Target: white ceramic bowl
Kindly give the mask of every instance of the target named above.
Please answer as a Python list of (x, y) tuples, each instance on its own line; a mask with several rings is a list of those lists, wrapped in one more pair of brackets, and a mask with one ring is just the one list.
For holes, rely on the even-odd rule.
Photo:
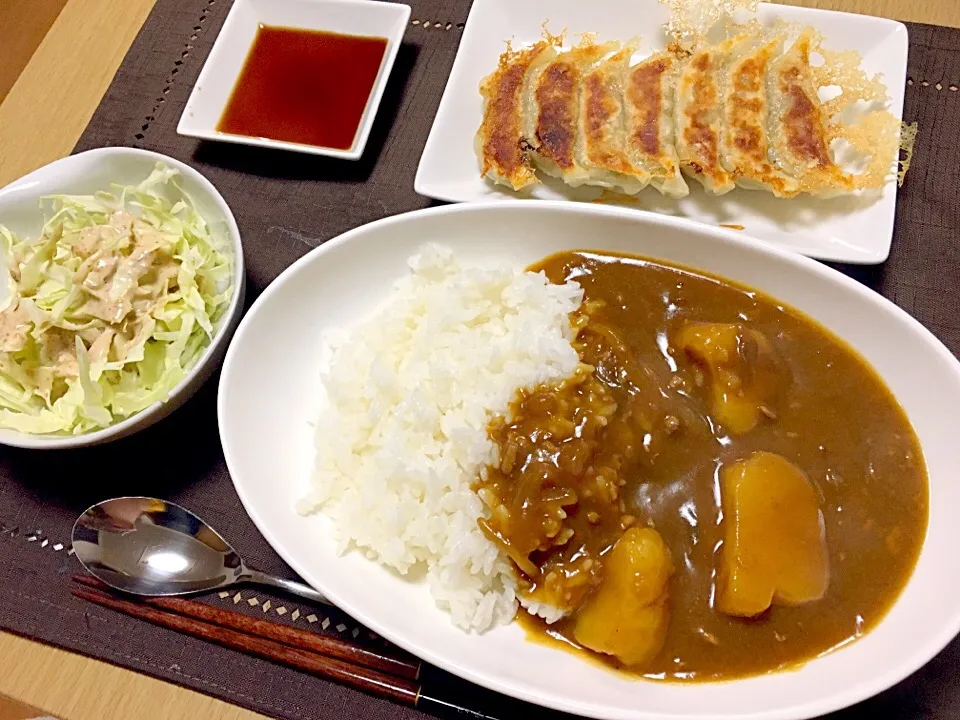
[[(145, 179), (159, 161), (178, 169), (181, 186), (191, 196), (204, 219), (229, 242), (234, 262), (233, 295), (226, 311), (220, 320), (214, 337), (194, 367), (163, 402), (159, 402), (130, 417), (107, 428), (79, 435), (31, 435), (0, 428), (0, 444), (33, 449), (62, 449), (100, 444), (127, 436), (152, 425), (165, 417), (185, 402), (216, 369), (242, 313), (245, 282), (243, 255), (239, 232), (233, 214), (215, 187), (200, 173), (182, 162), (157, 153), (125, 147), (111, 147), (92, 150), (58, 160), (31, 173), (0, 190), (0, 223), (21, 236), (37, 236), (43, 224), (38, 198), (53, 194), (89, 194), (99, 190), (108, 190), (112, 184), (135, 184)], [(0, 307), (3, 303), (5, 288), (0, 288)]]
[[(860, 284), (814, 261), (689, 221), (602, 207), (545, 202), (449, 206), (390, 218), (356, 229), (319, 247), (290, 267), (258, 300), (243, 321), (225, 359), (218, 401), (220, 432), (228, 466), (244, 506), (272, 546), (305, 579), (360, 622), (426, 660), (478, 684), (546, 706), (596, 718), (660, 720), (809, 718), (855, 703), (896, 683), (928, 661), (960, 631), (960, 524), (955, 520), (960, 501), (960, 444), (956, 440), (956, 408), (960, 406), (960, 364), (939, 341), (906, 313)], [(851, 344), (875, 367), (904, 407), (922, 444), (930, 476), (930, 519), (926, 540), (913, 576), (887, 617), (862, 639), (794, 670), (729, 682), (684, 685), (630, 680), (560, 650), (529, 641), (515, 624), (478, 636), (461, 633), (434, 604), (426, 588), (405, 581), (355, 553), (338, 557), (325, 518), (298, 516), (293, 506), (308, 485), (314, 455), (311, 424), (322, 398), (318, 374), (320, 334), (324, 328), (348, 324), (371, 311), (405, 269), (407, 258), (429, 240), (446, 244), (467, 257), (507, 260), (522, 266), (557, 251), (586, 248), (629, 252), (702, 269), (764, 291), (813, 317)]]
[[(178, 134), (205, 139), (334, 157), (346, 160), (357, 160), (362, 156), (411, 14), (410, 6), (394, 2), (378, 2), (370, 0), (235, 0), (186, 103), (177, 127)], [(346, 150), (218, 131), (217, 127), (232, 94), (261, 25), (331, 32), (347, 35), (380, 37), (387, 39), (387, 48), (351, 147)]]

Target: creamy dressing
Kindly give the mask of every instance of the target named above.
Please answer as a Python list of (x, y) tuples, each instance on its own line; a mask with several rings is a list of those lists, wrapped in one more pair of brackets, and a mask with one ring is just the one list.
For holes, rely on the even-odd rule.
[(231, 299), (235, 264), (221, 231), (210, 226), (178, 184), (176, 170), (159, 163), (142, 182), (84, 195), (49, 196), (41, 204), (42, 227), (37, 233), (23, 238), (0, 224), (0, 428), (27, 434), (81, 434), (105, 428), (166, 398), (201, 359)]
[(26, 333), (29, 329), (31, 323), (25, 311), (17, 305), (0, 313), (0, 352), (15, 352), (23, 349), (26, 341)]
[[(166, 299), (178, 277), (179, 263), (174, 256), (174, 245), (170, 236), (123, 210), (111, 213), (106, 224), (88, 227), (63, 236), (59, 225), (45, 242), (35, 245), (37, 253), (44, 251), (53, 239), (61, 250), (66, 249), (83, 260), (73, 275), (73, 285), (68, 298), (80, 325), (67, 328), (41, 325), (39, 333), (28, 310), (29, 298), (20, 298), (0, 313), (0, 352), (15, 353), (26, 347), (31, 330), (46, 363), (46, 370), (55, 377), (74, 378), (79, 372), (75, 337), (79, 336), (87, 347), (92, 363), (122, 362), (131, 349), (153, 330), (155, 322), (150, 315), (155, 307)], [(12, 258), (11, 277), (19, 283), (25, 266), (35, 258), (18, 256)], [(48, 390), (53, 378), (34, 377), (40, 387)], [(26, 294), (34, 294), (35, 288), (20, 289)]]
[(89, 243), (95, 238), (103, 245), (90, 253), (78, 270), (74, 280), (85, 291), (86, 299), (80, 306), (80, 313), (110, 324), (119, 324), (132, 313), (137, 316), (147, 313), (166, 292), (170, 281), (177, 274), (178, 266), (172, 255), (172, 248), (168, 236), (127, 213), (120, 211), (111, 216), (109, 225), (81, 230), (78, 246), (84, 251), (92, 249)]

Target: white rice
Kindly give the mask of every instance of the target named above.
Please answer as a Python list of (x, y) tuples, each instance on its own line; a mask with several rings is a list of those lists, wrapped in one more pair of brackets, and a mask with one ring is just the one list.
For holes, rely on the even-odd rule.
[(518, 389), (571, 376), (578, 363), (568, 315), (583, 301), (578, 284), (553, 285), (542, 275), (505, 267), (488, 268), (462, 262), (448, 249), (431, 245), (409, 261), (410, 273), (398, 282), (377, 314), (350, 331), (325, 335), (326, 359), (322, 380), (329, 398), (317, 429), (317, 463), (313, 493), (299, 505), (301, 512), (321, 511), (332, 519), (342, 552), (354, 548), (404, 575), (425, 576), (436, 602), (463, 629), (480, 631), (513, 618), (517, 605), (512, 565), (478, 527), (477, 519), (487, 511), (470, 487), (487, 465), (497, 462), (497, 446), (488, 438), (487, 427), (493, 417), (506, 412)]
[(568, 614), (567, 610), (555, 606), (551, 604), (537, 601), (529, 597), (520, 596), (519, 599), (520, 604), (529, 614), (537, 616), (543, 619), (548, 625), (553, 624), (564, 618)]

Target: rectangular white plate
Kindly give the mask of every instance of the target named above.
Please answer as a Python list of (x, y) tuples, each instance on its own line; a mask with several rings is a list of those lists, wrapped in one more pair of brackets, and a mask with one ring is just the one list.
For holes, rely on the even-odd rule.
[[(230, 11), (187, 102), (177, 128), (178, 134), (212, 140), (259, 146), (357, 160), (362, 154), (390, 73), (397, 55), (411, 12), (410, 7), (403, 4), (370, 0), (236, 0)], [(318, 30), (349, 35), (382, 37), (387, 39), (387, 48), (352, 146), (345, 150), (219, 132), (216, 129), (261, 24), (310, 30)]]
[[(642, 35), (644, 55), (664, 47), (662, 25), (667, 19), (667, 8), (653, 0), (564, 0), (519, 2), (512, 0), (474, 0), (456, 59), (418, 168), (414, 187), (419, 194), (450, 202), (516, 200), (517, 194), (482, 179), (472, 143), (482, 116), (482, 100), (478, 89), (481, 79), (494, 69), (508, 39), (517, 47), (539, 40), (545, 19), (554, 34), (566, 28), (570, 39), (583, 32), (596, 32), (600, 40), (626, 40), (635, 35)], [(691, 182), (691, 195), (679, 201), (667, 198), (648, 188), (632, 199), (625, 199), (629, 207), (691, 218), (714, 226), (724, 224), (743, 225), (745, 234), (815, 258), (862, 264), (881, 263), (887, 258), (892, 239), (897, 187), (892, 177), (881, 192), (871, 197), (848, 196), (825, 200), (804, 196), (781, 200), (765, 192), (739, 189), (721, 197), (707, 195), (696, 182)], [(880, 18), (820, 10), (761, 4), (759, 15), (763, 22), (777, 17), (811, 26), (822, 32), (829, 49), (856, 50), (863, 58), (862, 68), (869, 74), (881, 73), (889, 91), (889, 111), (901, 118), (906, 75), (907, 31), (903, 24)], [(571, 189), (550, 180), (533, 188), (530, 198), (607, 201), (598, 188)]]

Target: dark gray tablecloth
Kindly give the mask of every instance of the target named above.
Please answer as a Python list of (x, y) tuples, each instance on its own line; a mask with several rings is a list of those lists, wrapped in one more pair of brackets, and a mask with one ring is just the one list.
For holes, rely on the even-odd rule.
[[(151, 431), (106, 447), (60, 454), (0, 449), (0, 627), (198, 690), (285, 720), (418, 717), (422, 715), (300, 673), (195, 640), (76, 601), (69, 594), (68, 576), (79, 568), (69, 553), (69, 534), (75, 516), (93, 502), (120, 494), (153, 494), (185, 504), (227, 533), (243, 556), (269, 572), (292, 575), (248, 520), (229, 480), (220, 449), (215, 414), (216, 383), (211, 381), (193, 401)], [(159, 0), (76, 149), (132, 144), (165, 153), (196, 166), (218, 187), (235, 212), (243, 236), (251, 301), (285, 267), (316, 245), (361, 223), (431, 204), (412, 190), (415, 170), (454, 57), (469, 4), (444, 0), (411, 0), (412, 18), (363, 160), (355, 163), (200, 142), (175, 134), (179, 114), (229, 8), (227, 0)], [(911, 24), (909, 74), (904, 117), (920, 126), (913, 166), (899, 199), (894, 248), (885, 266), (845, 270), (907, 309), (956, 352), (960, 352), (960, 199), (957, 192), (960, 177), (960, 31)], [(960, 642), (955, 642), (924, 669), (885, 694), (834, 717), (945, 720), (960, 717)], [(322, 632), (381, 642), (337, 612), (246, 589), (210, 601)], [(547, 714), (531, 709), (519, 710), (501, 698), (439, 673), (429, 679), (442, 691), (502, 718)], [(0, 671), (18, 660), (3, 656)]]

